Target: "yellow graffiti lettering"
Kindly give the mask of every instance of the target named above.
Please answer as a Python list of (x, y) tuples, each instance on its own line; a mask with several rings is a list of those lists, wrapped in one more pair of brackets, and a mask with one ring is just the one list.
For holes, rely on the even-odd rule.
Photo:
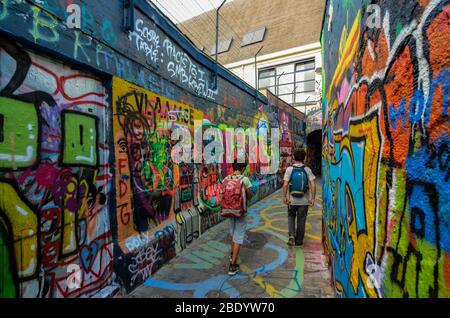
[(12, 232), (10, 236), (13, 241), (14, 250), (18, 276), (21, 279), (33, 277), (36, 273), (38, 266), (38, 238), (37, 234), (38, 224), (38, 220), (36, 215), (26, 203), (20, 198), (15, 190), (10, 184), (4, 183), (0, 183), (0, 210), (5, 216), (7, 220), (1, 220), (1, 214), (0, 219), (4, 224), (9, 222)]

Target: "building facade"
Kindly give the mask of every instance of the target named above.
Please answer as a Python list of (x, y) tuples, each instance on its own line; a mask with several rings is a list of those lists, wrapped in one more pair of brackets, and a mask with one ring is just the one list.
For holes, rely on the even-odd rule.
[[(321, 92), (322, 88), (321, 73), (322, 63), (320, 39), (320, 31), (325, 5), (325, 0), (314, 1), (304, 0), (235, 0), (223, 6), (220, 12), (219, 27), (219, 33), (218, 60), (229, 70), (252, 86), (261, 89), (267, 89), (273, 94), (307, 114), (307, 134), (322, 129), (321, 106)], [(179, 28), (193, 35), (192, 41), (207, 54), (215, 57), (215, 12), (211, 11), (182, 23)]]

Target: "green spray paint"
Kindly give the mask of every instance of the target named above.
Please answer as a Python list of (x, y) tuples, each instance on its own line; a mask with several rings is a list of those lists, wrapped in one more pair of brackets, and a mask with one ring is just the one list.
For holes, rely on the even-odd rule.
[(281, 291), (279, 293), (281, 297), (288, 298), (293, 298), (301, 291), (301, 287), (303, 283), (304, 277), (304, 253), (302, 249), (297, 249), (295, 252), (296, 266), (294, 270), (293, 278), (291, 280), (289, 285)]
[(10, 266), (11, 263), (10, 256), (6, 243), (3, 238), (4, 234), (3, 232), (3, 228), (0, 224), (0, 298), (16, 298), (16, 288)]
[[(74, 51), (73, 55), (75, 59), (80, 60), (79, 57), (79, 52), (80, 50), (83, 54), (87, 62), (89, 63), (92, 61), (86, 52), (84, 47), (90, 47), (92, 44), (92, 38), (87, 36), (83, 37), (88, 40), (86, 42), (82, 42), (80, 38), (82, 34), (79, 30), (74, 30), (75, 39), (74, 42)], [(98, 65), (98, 61), (97, 59), (97, 63)]]
[(97, 125), (96, 118), (79, 113), (66, 112), (68, 113), (63, 114), (64, 118), (64, 132), (63, 163), (69, 165), (86, 165), (96, 167), (97, 165)]
[(59, 34), (56, 30), (57, 24), (58, 26), (58, 21), (52, 16), (46, 12), (37, 7), (32, 7), (31, 9), (33, 13), (33, 28), (28, 31), (32, 36), (36, 44), (40, 40), (47, 42), (57, 42), (59, 39)]
[(30, 166), (36, 161), (38, 144), (38, 119), (36, 110), (34, 105), (4, 97), (0, 97), (0, 168), (6, 168), (10, 169), (25, 168)]
[(8, 0), (0, 0), (0, 21), (1, 21), (7, 18), (9, 14), (8, 11)]

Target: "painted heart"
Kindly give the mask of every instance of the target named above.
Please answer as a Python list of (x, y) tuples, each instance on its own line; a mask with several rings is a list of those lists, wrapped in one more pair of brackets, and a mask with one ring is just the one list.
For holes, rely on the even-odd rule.
[(81, 247), (81, 259), (82, 265), (86, 272), (90, 271), (96, 257), (98, 253), (98, 247), (96, 242), (93, 242), (90, 246), (84, 245), (86, 246)]

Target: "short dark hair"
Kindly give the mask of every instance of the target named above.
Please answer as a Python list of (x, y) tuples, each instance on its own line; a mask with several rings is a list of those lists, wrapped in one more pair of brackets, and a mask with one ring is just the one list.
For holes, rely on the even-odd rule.
[(247, 164), (245, 163), (240, 163), (236, 161), (232, 164), (233, 171), (238, 171), (243, 172), (246, 168)]
[(304, 149), (300, 148), (301, 149), (296, 149), (294, 152), (294, 159), (295, 161), (304, 162), (304, 161), (306, 157), (306, 151)]

